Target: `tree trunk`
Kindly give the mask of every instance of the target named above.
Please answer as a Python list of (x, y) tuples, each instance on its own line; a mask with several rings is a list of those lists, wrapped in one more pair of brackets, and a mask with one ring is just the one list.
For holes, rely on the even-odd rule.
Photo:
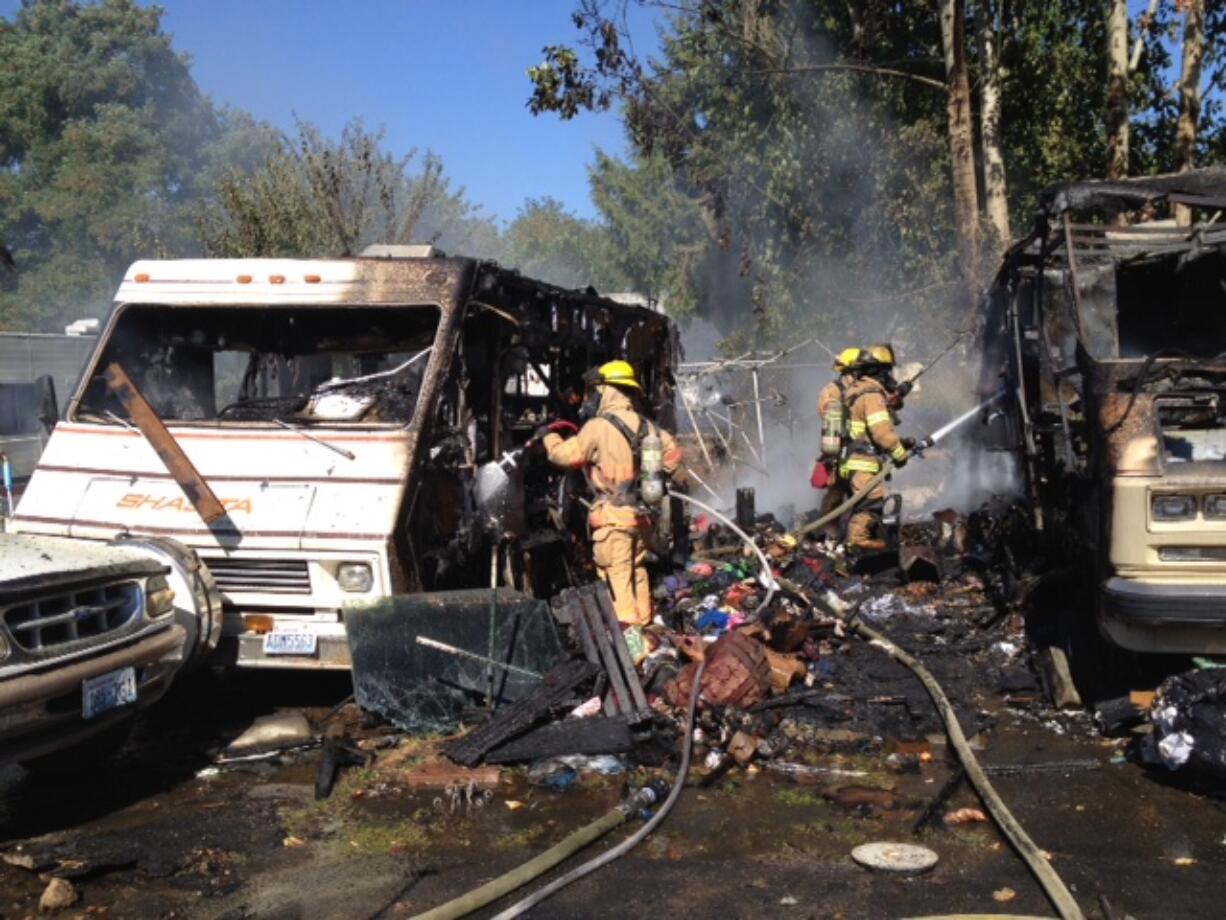
[(1127, 0), (1111, 0), (1111, 8), (1108, 20), (1108, 80), (1106, 120), (1107, 124), (1107, 149), (1108, 157), (1106, 175), (1109, 180), (1118, 180), (1127, 177), (1129, 170), (1130, 131), (1128, 97), (1128, 69), (1129, 61)]
[(947, 79), (947, 112), (959, 264), (967, 305), (972, 308), (977, 291), (978, 229), (978, 192), (974, 154), (971, 98), (965, 51), (965, 0), (941, 0), (941, 28)]
[[(1175, 148), (1177, 172), (1183, 172), (1194, 168), (1197, 130), (1201, 105), (1201, 92), (1200, 88), (1204, 45), (1204, 24), (1205, 0), (1185, 0), (1186, 16), (1183, 41), (1181, 75), (1178, 85), (1180, 108), (1177, 122)], [(1192, 210), (1184, 205), (1175, 205), (1176, 224), (1188, 227), (1192, 221)]]
[(979, 6), (977, 14), (980, 58), (983, 71), (980, 84), (980, 128), (983, 157), (985, 210), (995, 236), (994, 245), (998, 257), (1011, 241), (1005, 165), (1000, 136), (1001, 110), (1001, 74), (998, 39), (994, 12), (986, 1)]

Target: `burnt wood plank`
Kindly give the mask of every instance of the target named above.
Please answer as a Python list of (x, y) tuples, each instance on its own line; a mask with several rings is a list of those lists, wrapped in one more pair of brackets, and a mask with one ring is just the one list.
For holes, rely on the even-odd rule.
[(546, 674), (537, 689), (529, 695), (500, 710), (465, 736), (447, 742), (439, 748), (443, 754), (455, 762), (469, 767), (477, 765), (486, 753), (495, 747), (525, 732), (556, 707), (568, 699), (575, 687), (599, 673), (599, 667), (591, 662), (576, 659), (565, 662)]

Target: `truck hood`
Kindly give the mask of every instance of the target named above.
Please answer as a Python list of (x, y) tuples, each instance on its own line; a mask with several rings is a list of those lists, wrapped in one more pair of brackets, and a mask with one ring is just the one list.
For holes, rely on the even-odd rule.
[(164, 571), (164, 567), (147, 556), (136, 551), (92, 542), (61, 537), (19, 534), (0, 534), (0, 603), (13, 597), (60, 584), (98, 578), (151, 575)]

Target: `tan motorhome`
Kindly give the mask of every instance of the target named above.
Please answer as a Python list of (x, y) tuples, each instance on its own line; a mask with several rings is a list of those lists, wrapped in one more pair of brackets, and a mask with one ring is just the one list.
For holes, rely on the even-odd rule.
[[(1082, 182), (1051, 189), (1032, 235), (1012, 247), (987, 297), (987, 356), (984, 390), (998, 386), (994, 374), (1003, 371), (1015, 400), (1013, 416), (1037, 523), (1065, 563), (1094, 578), (1099, 629), (1115, 645), (1136, 652), (1226, 654), (1226, 225), (1218, 220), (1226, 204), (1226, 170), (1203, 171), (1116, 183)], [(1176, 207), (1186, 208), (1194, 220), (1186, 226), (1173, 219)]]
[[(345, 668), (350, 662), (340, 610), (345, 602), (405, 593), (491, 586), (491, 581), (542, 596), (565, 585), (581, 561), (565, 528), (576, 516), (575, 483), (539, 464), (518, 463), (513, 455), (544, 419), (575, 415), (586, 368), (618, 356), (634, 363), (662, 423), (671, 424), (676, 329), (666, 317), (649, 309), (618, 304), (589, 291), (566, 291), (477, 260), (444, 257), (425, 247), (378, 247), (359, 258), (141, 261), (128, 270), (80, 384), (53, 432), (16, 513), (20, 531), (138, 544), (170, 565), (177, 599), (191, 599), (204, 626), (188, 642), (207, 652), (224, 620), (223, 646), (243, 666)], [(111, 389), (105, 371), (118, 364), (224, 508), (223, 516), (209, 524)], [(478, 469), (508, 455), (515, 485), (504, 520), (491, 520), (474, 488)]]

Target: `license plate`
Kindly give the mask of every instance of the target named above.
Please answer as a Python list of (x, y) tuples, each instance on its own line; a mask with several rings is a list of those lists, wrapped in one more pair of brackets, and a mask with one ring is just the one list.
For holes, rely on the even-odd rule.
[(90, 719), (100, 714), (118, 707), (135, 703), (137, 698), (137, 685), (135, 668), (131, 666), (84, 680), (82, 686), (82, 715), (84, 719)]
[(288, 655), (307, 656), (316, 654), (317, 642), (317, 635), (310, 633), (280, 632), (275, 631), (265, 634), (263, 641), (263, 652), (268, 655)]

